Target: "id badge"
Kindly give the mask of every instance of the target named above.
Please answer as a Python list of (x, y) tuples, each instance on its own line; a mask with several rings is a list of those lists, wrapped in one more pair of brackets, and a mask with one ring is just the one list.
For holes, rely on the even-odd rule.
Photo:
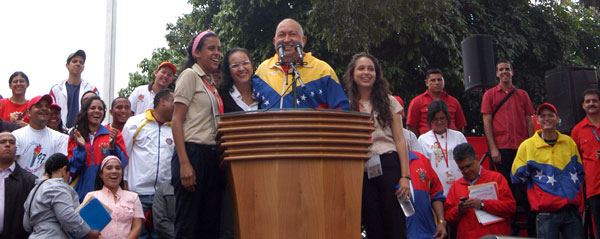
[(380, 156), (377, 154), (373, 154), (370, 159), (366, 162), (365, 166), (367, 173), (368, 179), (369, 179), (383, 175), (382, 167), (381, 165)]
[(446, 172), (446, 176), (447, 182), (445, 182), (449, 185), (451, 185), (455, 180), (456, 182), (456, 178), (454, 174), (449, 170), (447, 171)]

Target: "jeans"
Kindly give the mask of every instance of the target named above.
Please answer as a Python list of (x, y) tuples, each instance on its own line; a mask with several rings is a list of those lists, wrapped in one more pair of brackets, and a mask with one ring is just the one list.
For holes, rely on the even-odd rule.
[(537, 234), (538, 238), (547, 239), (558, 239), (561, 233), (562, 238), (577, 239), (584, 239), (584, 232), (582, 222), (577, 209), (574, 207), (562, 209), (556, 212), (547, 213), (539, 212), (536, 218)]
[[(139, 195), (139, 198), (143, 208), (143, 210), (145, 216), (147, 211), (152, 209), (152, 205), (154, 197), (154, 195)], [(142, 225), (142, 230), (140, 236), (137, 238), (142, 239), (157, 239), (159, 238), (157, 234), (154, 230), (154, 227), (150, 232), (146, 229), (145, 222)]]

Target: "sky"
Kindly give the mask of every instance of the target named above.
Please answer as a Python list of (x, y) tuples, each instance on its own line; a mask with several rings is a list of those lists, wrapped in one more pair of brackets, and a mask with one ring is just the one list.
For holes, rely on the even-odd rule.
[[(12, 95), (8, 82), (10, 75), (16, 71), (22, 71), (29, 77), (30, 85), (26, 93), (26, 98), (30, 99), (37, 95), (47, 94), (52, 86), (68, 78), (68, 72), (65, 65), (68, 55), (82, 48), (86, 53), (87, 57), (82, 79), (95, 85), (104, 98), (104, 67), (107, 0), (60, 0), (56, 1), (40, 0), (13, 0), (0, 2), (0, 31), (3, 35), (0, 39), (0, 94), (6, 98)], [(115, 89), (114, 96), (118, 95), (118, 90), (127, 86), (129, 79), (128, 73), (142, 70), (136, 66), (145, 58), (150, 58), (154, 49), (168, 46), (165, 37), (167, 23), (175, 23), (177, 18), (192, 11), (192, 6), (185, 0), (125, 0), (117, 1), (116, 39), (115, 58)]]

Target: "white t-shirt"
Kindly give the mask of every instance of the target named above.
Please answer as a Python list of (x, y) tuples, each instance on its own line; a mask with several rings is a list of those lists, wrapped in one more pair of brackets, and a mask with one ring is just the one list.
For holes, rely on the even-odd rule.
[(462, 143), (466, 143), (467, 141), (463, 134), (457, 130), (448, 129), (446, 134), (434, 134), (432, 130), (420, 136), (418, 140), (423, 149), (423, 153), (430, 161), (432, 167), (437, 174), (442, 184), (444, 191), (444, 196), (446, 196), (453, 182), (461, 178), (462, 174), (459, 169), (453, 157), (453, 150), (455, 146)]
[(146, 110), (154, 108), (154, 102), (155, 94), (150, 88), (149, 90), (149, 85), (143, 85), (135, 88), (129, 97), (129, 100), (131, 104), (131, 109), (134, 113), (136, 115), (144, 113)]
[(404, 128), (403, 127), (403, 131), (405, 139), (407, 144), (408, 150), (418, 152), (422, 154), (424, 154), (422, 147), (418, 141), (418, 139), (415, 134), (411, 131)]
[(28, 125), (12, 132), (16, 139), (16, 144), (17, 150), (16, 154), (18, 158), (17, 162), (21, 167), (39, 178), (41, 178), (45, 172), (44, 167), (46, 159), (56, 153), (62, 153), (67, 155), (68, 143), (68, 135), (60, 133), (47, 127), (40, 130), (33, 129)]

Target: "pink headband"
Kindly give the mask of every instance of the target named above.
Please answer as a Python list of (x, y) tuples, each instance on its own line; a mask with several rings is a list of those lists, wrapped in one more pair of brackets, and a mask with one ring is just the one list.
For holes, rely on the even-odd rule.
[(206, 30), (198, 34), (195, 38), (193, 43), (192, 52), (193, 53), (195, 52), (200, 40), (206, 35), (210, 33), (216, 34), (214, 32), (210, 30)]
[(113, 155), (110, 155), (106, 157), (102, 160), (100, 170), (102, 171), (104, 168), (107, 162), (113, 159), (118, 161), (121, 166), (122, 166), (121, 161), (118, 157)]

